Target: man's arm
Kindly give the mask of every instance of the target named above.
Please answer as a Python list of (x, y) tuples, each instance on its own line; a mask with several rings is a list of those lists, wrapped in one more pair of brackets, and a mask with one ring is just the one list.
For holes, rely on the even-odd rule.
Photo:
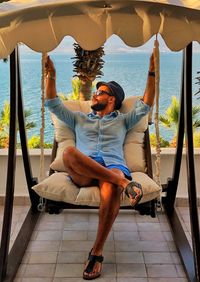
[(48, 56), (45, 64), (46, 74), (46, 100), (56, 98), (57, 94), (56, 87), (56, 71), (53, 63), (49, 56)]
[[(74, 130), (75, 126), (75, 116), (74, 112), (66, 108), (62, 102), (57, 96), (56, 87), (56, 71), (54, 65), (52, 61), (48, 56), (45, 64), (46, 74), (46, 99), (45, 104), (51, 112), (55, 114), (56, 116), (73, 130)], [(57, 99), (53, 99), (56, 98), (57, 98)]]
[(143, 98), (144, 103), (149, 104), (147, 105), (152, 106), (154, 102), (155, 94), (155, 72), (154, 57), (153, 52), (150, 58), (149, 70), (147, 80), (146, 87)]

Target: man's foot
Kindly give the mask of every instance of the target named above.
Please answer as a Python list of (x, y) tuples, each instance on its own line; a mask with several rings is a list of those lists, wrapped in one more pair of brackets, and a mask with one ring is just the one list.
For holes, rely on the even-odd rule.
[(92, 254), (91, 255), (92, 249), (89, 254), (88, 261), (86, 262), (86, 266), (84, 271), (83, 274), (83, 279), (88, 280), (90, 280), (98, 278), (101, 274), (103, 258), (103, 256), (99, 256), (93, 255)]
[(142, 186), (138, 183), (135, 181), (131, 181), (127, 186), (125, 189), (125, 193), (130, 199), (131, 206), (135, 208), (141, 199), (143, 195)]

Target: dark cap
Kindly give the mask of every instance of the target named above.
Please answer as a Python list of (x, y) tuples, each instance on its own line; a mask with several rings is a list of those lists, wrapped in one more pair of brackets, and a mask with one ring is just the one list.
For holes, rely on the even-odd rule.
[(120, 109), (123, 99), (124, 101), (125, 94), (121, 86), (116, 82), (115, 81), (105, 82), (100, 81), (100, 83), (99, 81), (96, 85), (97, 90), (100, 86), (104, 85), (107, 86), (110, 90), (113, 96), (115, 96), (116, 100), (115, 109), (118, 110)]

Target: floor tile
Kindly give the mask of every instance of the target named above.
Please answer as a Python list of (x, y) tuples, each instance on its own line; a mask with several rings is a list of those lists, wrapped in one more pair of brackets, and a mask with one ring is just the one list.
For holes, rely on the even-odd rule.
[(147, 277), (146, 269), (144, 264), (138, 264), (129, 263), (125, 264), (117, 264), (117, 278), (122, 277)]
[(36, 263), (45, 264), (56, 264), (57, 260), (58, 253), (56, 252), (32, 252), (34, 253), (30, 253), (29, 256), (28, 260), (28, 264), (38, 264)]
[(60, 263), (56, 265), (56, 268), (55, 277), (82, 277), (83, 270), (84, 264), (77, 264), (77, 263), (72, 264), (66, 263), (68, 264), (60, 264)]
[(20, 264), (20, 265), (16, 274), (16, 278), (20, 278), (23, 277), (27, 266), (27, 264)]
[(150, 278), (149, 277), (148, 282), (188, 282), (188, 280), (183, 278), (173, 278), (175, 277), (171, 278), (167, 277), (168, 278)]
[(171, 254), (170, 252), (164, 253), (166, 252), (144, 252), (144, 262), (148, 264), (160, 264), (158, 263), (165, 264), (172, 264), (172, 259)]
[(168, 252), (169, 250), (169, 248), (167, 242), (145, 241), (132, 242), (132, 241), (125, 242), (121, 241), (115, 241), (115, 247), (116, 251), (120, 252), (121, 251), (141, 251), (160, 252)]
[(163, 234), (164, 237), (166, 241), (173, 241), (173, 237), (171, 232), (164, 231)]
[(157, 223), (142, 222), (144, 223), (137, 223), (138, 229), (138, 231), (152, 231), (150, 232), (156, 231), (154, 232), (159, 231), (157, 232), (161, 231), (160, 228), (160, 224), (156, 222)]
[(178, 277), (175, 265), (165, 264), (148, 264), (146, 265), (148, 276), (149, 277), (155, 277), (160, 278), (164, 277), (167, 278)]
[(27, 278), (22, 278), (20, 282), (52, 282), (52, 278), (43, 278), (45, 277), (41, 278), (40, 277), (34, 278), (29, 277)]
[(52, 241), (58, 240), (56, 241), (61, 240), (62, 236), (62, 231), (52, 230), (47, 230), (49, 231), (43, 230), (45, 231), (38, 231), (36, 238), (37, 241), (43, 240), (44, 241), (49, 241), (54, 240)]
[(63, 212), (59, 214), (55, 214), (43, 213), (40, 219), (40, 223), (54, 222), (59, 223), (57, 222), (63, 223), (65, 218), (66, 212), (64, 209)]
[(119, 263), (144, 263), (143, 255), (142, 252), (116, 252), (116, 262)]
[[(84, 281), (82, 277), (78, 278), (74, 278), (70, 277), (71, 278), (54, 278), (53, 282), (82, 282)], [(95, 281), (102, 282), (117, 282), (116, 278), (108, 277), (110, 278), (103, 277), (99, 277), (101, 278), (97, 278), (99, 279)]]
[(136, 278), (132, 277), (131, 278), (125, 277), (119, 277), (118, 279), (117, 277), (117, 282), (148, 282), (148, 279), (147, 278), (143, 278), (135, 277)]
[(160, 242), (165, 241), (165, 238), (163, 232), (159, 231), (139, 231), (139, 234), (140, 240), (145, 241), (153, 241)]
[(82, 231), (84, 230), (79, 230), (78, 232), (76, 231), (66, 230), (68, 231), (63, 231), (62, 240), (87, 240), (87, 234), (88, 232), (86, 230)]
[(178, 277), (185, 278), (186, 278), (186, 275), (182, 265), (178, 264), (175, 265), (178, 275)]
[(152, 216), (144, 215), (142, 216), (137, 213), (135, 216), (135, 219), (137, 223), (145, 223), (143, 222), (148, 223), (159, 223), (159, 219), (158, 216), (154, 218), (150, 217)]
[(28, 264), (25, 271), (24, 276), (25, 278), (29, 278), (33, 277), (36, 278), (51, 277), (53, 278), (55, 270), (55, 264)]
[[(94, 241), (96, 238), (97, 231), (88, 231), (87, 236), (87, 240), (92, 241)], [(107, 240), (105, 241), (113, 241), (114, 239), (114, 232), (111, 231), (108, 236)]]
[(170, 231), (171, 233), (171, 229), (170, 226), (168, 222), (161, 222), (159, 223), (160, 227), (160, 230), (163, 231)]
[(61, 244), (60, 250), (63, 251), (88, 251), (92, 248), (93, 244), (93, 241), (78, 241), (74, 240), (76, 241), (64, 240), (66, 241), (62, 241)]
[(60, 243), (62, 242), (58, 241), (30, 241), (28, 246), (27, 249), (28, 252), (51, 252), (58, 251), (60, 247)]
[(169, 247), (170, 252), (176, 252), (177, 250), (174, 240), (172, 243), (172, 241), (168, 241), (167, 243)]
[(135, 222), (131, 223), (123, 222), (116, 222), (115, 224), (114, 222), (113, 229), (115, 231), (138, 231), (138, 228), (136, 223)]
[(116, 278), (117, 274), (116, 269), (116, 264), (103, 264), (102, 269), (102, 278), (105, 278), (109, 277), (109, 279), (112, 278)]
[[(92, 248), (94, 241), (74, 241), (66, 240), (61, 242), (61, 251), (88, 251)], [(106, 242), (104, 247), (104, 251), (114, 251), (114, 242), (110, 241), (109, 241), (107, 242)]]
[(171, 252), (172, 262), (175, 264), (181, 264), (181, 260), (179, 255), (178, 252)]
[(63, 228), (63, 222), (57, 222), (51, 221), (53, 222), (46, 221), (48, 222), (42, 221), (44, 222), (39, 222), (36, 226), (35, 230), (41, 231), (58, 230), (62, 230)]
[(85, 259), (86, 261), (87, 256), (86, 252), (82, 251), (83, 252), (75, 251), (71, 252), (59, 252), (58, 257), (58, 264), (74, 263), (78, 264), (80, 263), (84, 263)]
[(134, 241), (134, 240), (138, 241), (139, 239), (139, 233), (135, 231), (114, 231), (114, 240), (119, 241)]
[(74, 231), (85, 230), (85, 231), (89, 230), (89, 223), (87, 222), (77, 222), (71, 223), (65, 222), (64, 225), (64, 230), (72, 230), (70, 231), (76, 230)]
[(122, 223), (126, 223), (126, 222), (130, 223), (134, 223), (136, 222), (136, 218), (134, 213), (130, 213), (128, 210), (128, 212), (124, 211), (124, 212), (121, 211), (117, 217), (115, 222), (117, 223), (121, 222)]
[[(80, 214), (81, 213), (75, 214), (69, 213), (65, 215), (64, 222), (67, 224), (71, 223), (84, 222), (88, 222), (89, 220), (90, 215), (88, 213), (84, 213)], [(95, 216), (97, 216), (96, 214)]]

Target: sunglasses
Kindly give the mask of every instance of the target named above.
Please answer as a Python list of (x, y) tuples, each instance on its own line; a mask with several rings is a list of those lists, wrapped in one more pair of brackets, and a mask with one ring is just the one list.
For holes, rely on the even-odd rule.
[(106, 91), (102, 90), (97, 90), (97, 91), (93, 93), (93, 95), (100, 96), (106, 94), (110, 96), (114, 96), (112, 94)]

